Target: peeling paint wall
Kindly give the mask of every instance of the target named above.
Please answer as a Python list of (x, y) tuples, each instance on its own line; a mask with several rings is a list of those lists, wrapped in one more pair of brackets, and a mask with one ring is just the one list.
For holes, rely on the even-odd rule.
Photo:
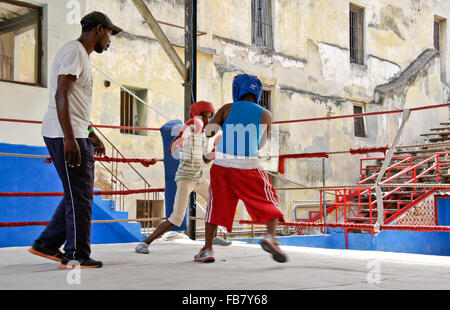
[[(252, 45), (251, 0), (198, 0), (198, 29), (207, 33), (198, 37), (198, 99), (211, 100), (217, 108), (232, 101), (232, 78), (241, 71), (256, 75), (272, 90), (271, 96), (273, 121), (353, 114), (353, 104), (361, 105), (365, 112), (370, 112), (421, 105), (440, 104), (448, 99), (449, 89), (441, 80), (450, 81), (448, 28), (450, 15), (450, 3), (445, 0), (308, 0), (302, 1), (272, 0), (273, 50)], [(111, 49), (105, 54), (92, 56), (92, 62), (125, 86), (146, 89), (148, 104), (173, 119), (183, 119), (184, 91), (179, 75), (139, 13), (130, 0), (86, 0), (85, 11), (101, 10), (126, 31), (113, 38)], [(355, 137), (353, 119), (296, 124), (285, 124), (275, 127), (281, 132), (279, 153), (338, 151), (361, 147), (382, 146), (392, 142), (399, 124), (399, 115), (365, 118), (367, 138)], [(34, 119), (41, 119), (48, 103), (48, 90), (0, 82), (1, 102), (1, 116)], [(442, 53), (428, 64), (409, 82), (380, 101), (375, 98), (376, 87), (393, 81), (413, 63), (426, 49), (433, 48), (433, 21), (435, 16), (446, 19)], [(94, 95), (93, 124), (120, 125), (120, 88), (113, 83), (107, 88), (103, 82), (108, 79), (94, 69)], [(146, 136), (122, 134), (117, 130), (101, 130), (126, 157), (153, 158), (162, 157), (162, 142), (158, 132), (148, 132)], [(66, 41), (77, 38), (80, 29), (79, 25), (58, 27), (66, 9), (63, 2), (46, 0), (53, 13), (49, 20), (48, 35), (48, 67), (58, 47)], [(359, 180), (359, 156), (333, 156), (326, 160), (325, 175), (327, 185), (353, 183)], [(350, 3), (364, 8), (364, 65), (350, 64), (349, 29), (349, 9)], [(144, 0), (157, 20), (184, 26), (184, 0)], [(415, 115), (411, 118), (413, 126), (407, 127), (402, 142), (407, 144), (421, 142), (419, 134), (449, 116), (447, 109), (439, 112)], [(322, 165), (309, 161), (298, 161), (286, 172), (290, 177), (306, 185), (322, 185)], [(184, 29), (161, 25), (180, 57), (184, 59)], [(164, 186), (162, 164), (150, 168), (136, 167), (154, 187)], [(142, 188), (142, 183), (134, 172), (122, 166), (120, 178), (132, 188)], [(147, 109), (145, 127), (160, 127), (166, 120), (151, 109)], [(0, 124), (2, 141), (8, 143), (17, 132), (17, 126)], [(26, 144), (43, 144), (37, 132), (21, 136), (16, 140)], [(108, 174), (99, 167), (96, 186), (106, 186), (110, 180)], [(138, 196), (127, 199), (127, 207), (132, 208)], [(35, 98), (39, 103), (29, 109), (29, 97)], [(11, 100), (17, 102), (13, 109), (5, 108)], [(276, 185), (283, 186), (293, 184), (277, 180)], [(268, 166), (276, 167), (276, 161)]]
[[(408, 67), (424, 50), (433, 46), (433, 19), (436, 13), (445, 18), (450, 12), (449, 5), (442, 1), (390, 0), (368, 1), (299, 1), (273, 0), (272, 5), (274, 50), (266, 50), (251, 44), (251, 0), (237, 1), (200, 0), (198, 4), (199, 29), (208, 33), (198, 38), (198, 98), (213, 101), (217, 108), (232, 101), (232, 78), (241, 71), (257, 75), (267, 87), (272, 87), (272, 111), (274, 120), (298, 119), (347, 114), (353, 114), (353, 104), (363, 105), (365, 113), (403, 107), (405, 103), (414, 101), (418, 104), (438, 104), (445, 101), (445, 87), (437, 77), (434, 66), (403, 95), (387, 100), (384, 104), (374, 103), (374, 88), (392, 80)], [(183, 103), (183, 90), (180, 79), (160, 47), (130, 1), (119, 1), (112, 7), (107, 0), (88, 0), (88, 8), (111, 12), (112, 17), (123, 21), (127, 34), (114, 40), (111, 55), (95, 57), (94, 61), (126, 85), (147, 88), (150, 103), (172, 117), (182, 119)], [(399, 115), (365, 119), (367, 138), (354, 137), (354, 119), (282, 125), (275, 128), (286, 134), (280, 138), (280, 154), (304, 152), (335, 151), (372, 146), (383, 146), (393, 141), (399, 123)], [(364, 65), (351, 64), (349, 45), (349, 3), (365, 7), (364, 32)], [(359, 178), (359, 156), (334, 156), (326, 161), (326, 184), (355, 183)], [(112, 131), (108, 134), (117, 146), (135, 156), (157, 155), (162, 149), (158, 134), (151, 133), (146, 137), (135, 137)], [(114, 85), (109, 91), (102, 91), (102, 77), (96, 73), (98, 91), (94, 116), (98, 121), (119, 122), (119, 113), (113, 118), (103, 116), (118, 113), (119, 91)], [(146, 1), (156, 19), (184, 25), (184, 5), (182, 1), (155, 1)], [(289, 173), (290, 177), (307, 185), (322, 184), (322, 167), (312, 163), (298, 161)], [(183, 30), (165, 26), (164, 30), (175, 45), (178, 52), (183, 59)], [(417, 143), (419, 130), (415, 127), (407, 131), (402, 142)], [(149, 113), (146, 125), (161, 124), (164, 120)], [(99, 108), (104, 101), (115, 101), (116, 110)], [(150, 169), (145, 175), (159, 184), (161, 179)], [(429, 129), (429, 124), (422, 120), (423, 130)], [(278, 181), (276, 185), (293, 185)], [(277, 167), (272, 163), (267, 164), (272, 167)]]

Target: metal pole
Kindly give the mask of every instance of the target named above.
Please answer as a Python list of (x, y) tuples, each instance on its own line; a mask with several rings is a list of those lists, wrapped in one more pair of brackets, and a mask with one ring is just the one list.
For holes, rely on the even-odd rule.
[(410, 116), (410, 109), (405, 109), (402, 115), (402, 122), (395, 138), (384, 161), (376, 181), (375, 183), (376, 185), (375, 189), (376, 195), (377, 201), (376, 199), (377, 205), (377, 221), (374, 226), (374, 232), (380, 232), (380, 228), (384, 221), (384, 210), (383, 195), (380, 184), (383, 177), (389, 165), (395, 151), (400, 138), (403, 132), (404, 127)]
[[(189, 120), (190, 116), (189, 112), (192, 104), (196, 101), (197, 68), (197, 0), (185, 0), (185, 62), (187, 74), (187, 79), (184, 85), (185, 89), (184, 121)], [(196, 239), (196, 210), (195, 206), (196, 204), (196, 195), (194, 191), (190, 196), (189, 203), (189, 221), (188, 234), (192, 241)]]
[[(326, 223), (327, 212), (326, 199), (326, 194), (325, 185), (326, 187), (325, 178), (325, 158), (322, 158), (322, 169), (323, 187), (324, 187), (322, 192), (323, 198), (322, 196), (323, 206), (323, 213), (324, 211), (323, 223)], [(324, 228), (323, 233), (326, 233), (326, 228)]]
[[(132, 0), (134, 4), (150, 28), (166, 53), (171, 61), (174, 65), (185, 83), (187, 80), (188, 74), (183, 63), (168, 39), (160, 27), (157, 21), (153, 16), (145, 3), (141, 0)], [(186, 4), (191, 1), (186, 0)]]

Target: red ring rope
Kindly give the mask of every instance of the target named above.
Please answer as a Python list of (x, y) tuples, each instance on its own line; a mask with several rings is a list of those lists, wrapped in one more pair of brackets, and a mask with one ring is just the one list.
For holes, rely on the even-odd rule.
[[(92, 125), (92, 127), (99, 128), (119, 129), (136, 130), (138, 130), (159, 131), (161, 129), (157, 128), (135, 127), (128, 126), (124, 126), (104, 125)], [(17, 119), (0, 118), (0, 121), (7, 122), (27, 123), (34, 124), (42, 124), (42, 121), (27, 120)]]
[[(0, 192), (0, 197), (60, 197), (64, 196), (64, 192)], [(164, 192), (165, 188), (157, 188), (153, 189), (143, 189), (137, 190), (115, 191), (93, 191), (93, 195), (97, 196), (102, 195), (127, 195), (143, 193)]]
[[(385, 111), (373, 112), (358, 114), (353, 114), (337, 116), (326, 117), (303, 119), (294, 120), (278, 121), (272, 122), (272, 124), (280, 124), (291, 123), (308, 122), (315, 121), (330, 120), (346, 118), (353, 118), (360, 117), (377, 115), (392, 114), (403, 113), (405, 110), (393, 110), (389, 111)], [(147, 130), (160, 130), (156, 128), (151, 128), (119, 126), (95, 125), (93, 127), (103, 128), (124, 129)], [(411, 112), (439, 108), (446, 107), (450, 106), (450, 102), (446, 104), (418, 107), (409, 109)], [(36, 124), (40, 124), (43, 122), (38, 121), (14, 119), (0, 118), (0, 121), (11, 122), (31, 123)]]
[[(293, 123), (306, 122), (317, 121), (330, 120), (346, 118), (353, 118), (360, 117), (377, 115), (392, 114), (402, 113), (405, 111), (403, 110), (391, 110), (391, 111), (369, 112), (370, 113), (354, 114), (337, 116), (325, 117), (316, 118), (302, 119), (295, 120), (279, 121), (272, 122), (272, 124), (280, 124)], [(428, 106), (413, 108), (409, 109), (411, 112), (429, 109), (439, 108), (446, 107), (450, 106), (450, 102), (446, 104), (442, 104), (438, 105)]]
[[(372, 230), (374, 229), (374, 225), (370, 224), (363, 224), (341, 223), (322, 223), (300, 222), (281, 222), (277, 225), (284, 226), (306, 227), (327, 228), (325, 227), (334, 228), (355, 229)], [(381, 225), (379, 230), (388, 230), (411, 231), (422, 231), (445, 232), (450, 232), (450, 226), (434, 226), (416, 225), (418, 226), (410, 225)], [(263, 225), (266, 223), (260, 223), (247, 220), (242, 220), (238, 222), (241, 224), (256, 225)]]
[[(157, 161), (156, 159), (147, 160), (149, 159), (141, 159), (133, 158), (129, 159), (121, 158), (111, 158), (106, 156), (104, 157), (94, 157), (94, 161), (109, 162), (129, 163), (140, 163), (145, 167), (149, 167), (150, 165), (154, 165), (158, 162)], [(49, 157), (43, 162), (51, 164), (53, 160)]]

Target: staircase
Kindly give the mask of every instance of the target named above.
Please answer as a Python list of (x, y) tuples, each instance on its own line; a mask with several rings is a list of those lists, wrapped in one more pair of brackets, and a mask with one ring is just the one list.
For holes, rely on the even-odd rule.
[(427, 141), (432, 143), (439, 142), (445, 142), (450, 140), (450, 122), (443, 122), (445, 123), (440, 123), (440, 127), (430, 129), (431, 132), (419, 135), (425, 137)]
[[(427, 187), (426, 184), (450, 183), (450, 144), (446, 143), (450, 138), (450, 123), (440, 123), (441, 127), (430, 129), (433, 132), (420, 135), (428, 137), (426, 143), (416, 147), (398, 147), (380, 183), (383, 196), (383, 224), (389, 224), (413, 207), (434, 193), (437, 189), (433, 187)], [(327, 216), (335, 210), (336, 222), (359, 224), (376, 224), (378, 214), (377, 205), (377, 198), (375, 192), (375, 184), (385, 157), (378, 158), (365, 158), (360, 160), (360, 167), (361, 181), (357, 183), (367, 187), (355, 188), (331, 189), (326, 192), (334, 192), (335, 201), (327, 204)], [(316, 222), (323, 218), (323, 214), (317, 214), (307, 222)], [(396, 186), (390, 184), (420, 184), (416, 187)], [(348, 229), (347, 231), (358, 232), (368, 232), (366, 231)], [(323, 205), (320, 210), (324, 210)]]

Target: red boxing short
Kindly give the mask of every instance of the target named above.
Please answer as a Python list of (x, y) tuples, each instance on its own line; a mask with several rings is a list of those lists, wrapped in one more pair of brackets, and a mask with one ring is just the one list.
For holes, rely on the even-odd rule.
[(262, 169), (242, 169), (223, 167), (213, 163), (210, 173), (211, 179), (209, 193), (209, 197), (205, 219), (206, 223), (216, 224), (227, 228), (228, 232), (232, 232), (233, 221), (239, 199), (243, 201), (247, 210), (253, 221), (260, 223), (266, 223), (277, 218), (283, 221), (284, 214), (280, 211), (279, 206), (278, 198), (271, 181), (266, 172)]

